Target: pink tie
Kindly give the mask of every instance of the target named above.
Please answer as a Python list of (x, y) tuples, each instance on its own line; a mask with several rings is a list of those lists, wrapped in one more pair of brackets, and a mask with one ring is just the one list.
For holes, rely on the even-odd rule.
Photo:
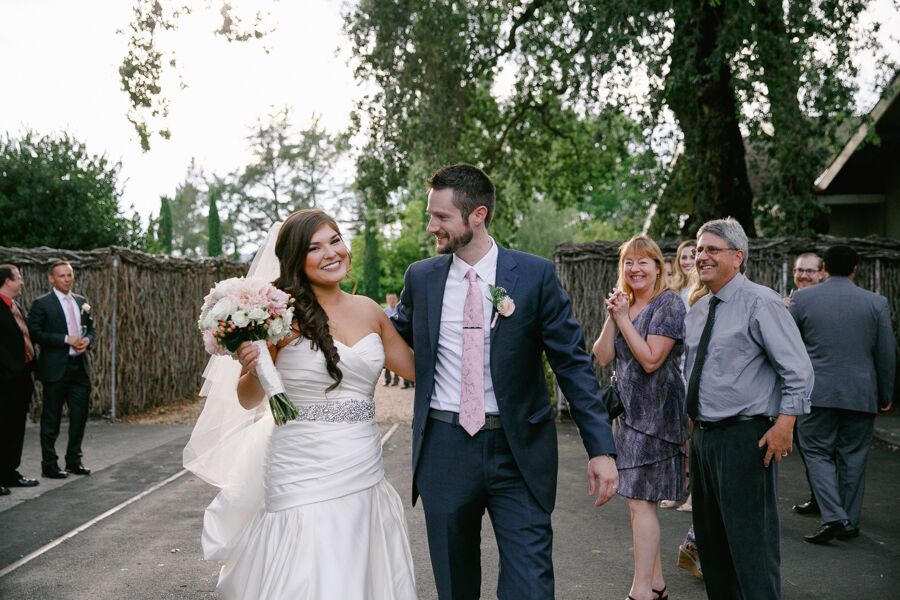
[(73, 338), (80, 337), (80, 333), (76, 314), (74, 308), (75, 302), (71, 296), (65, 296), (65, 301), (66, 309), (68, 317), (68, 335)]
[(481, 429), (485, 422), (484, 395), (484, 317), (481, 291), (476, 281), (477, 275), (475, 269), (470, 269), (466, 275), (469, 285), (463, 312), (463, 337), (461, 363), (461, 389), (459, 423), (472, 437)]

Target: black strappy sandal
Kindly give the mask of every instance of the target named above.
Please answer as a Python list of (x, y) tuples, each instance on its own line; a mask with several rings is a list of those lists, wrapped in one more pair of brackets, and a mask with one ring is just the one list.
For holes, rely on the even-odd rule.
[(655, 593), (657, 596), (656, 600), (668, 600), (669, 596), (667, 590), (667, 584), (662, 589), (658, 590), (654, 589), (650, 590)]

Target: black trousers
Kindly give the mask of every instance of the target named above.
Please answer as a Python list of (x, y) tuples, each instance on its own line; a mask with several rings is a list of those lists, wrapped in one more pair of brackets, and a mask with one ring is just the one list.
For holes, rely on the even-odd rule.
[(16, 473), (21, 461), (24, 440), (24, 436), (27, 414), (33, 391), (33, 384), (31, 372), (26, 372), (12, 379), (0, 381), (0, 388), (3, 398), (0, 402), (0, 484), (17, 478)]
[(42, 469), (46, 471), (59, 467), (55, 446), (60, 430), (60, 424), (63, 404), (68, 407), (69, 419), (68, 443), (65, 458), (66, 466), (76, 465), (82, 462), (82, 442), (88, 415), (91, 386), (89, 377), (86, 371), (83, 357), (69, 362), (65, 375), (61, 380), (54, 382), (43, 382), (44, 393), (40, 435), (42, 454)]
[(777, 505), (777, 463), (772, 461), (767, 469), (762, 465), (766, 449), (758, 447), (758, 441), (772, 424), (768, 420), (756, 419), (713, 429), (694, 428), (691, 451), (691, 475), (694, 530), (708, 598), (712, 600), (778, 600), (781, 596), (780, 573), (780, 524)]

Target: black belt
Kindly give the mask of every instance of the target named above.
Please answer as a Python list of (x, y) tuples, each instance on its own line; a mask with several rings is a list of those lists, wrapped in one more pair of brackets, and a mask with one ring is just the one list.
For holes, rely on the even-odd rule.
[(750, 416), (746, 415), (738, 415), (715, 421), (695, 421), (695, 425), (701, 429), (706, 430), (724, 428), (739, 423), (756, 420), (772, 422), (772, 418), (765, 415), (754, 415)]
[[(433, 409), (429, 409), (428, 418), (450, 424), (459, 426), (459, 414), (455, 412)], [(499, 415), (489, 414), (485, 414), (485, 423), (480, 430), (493, 430), (502, 429), (502, 424)]]

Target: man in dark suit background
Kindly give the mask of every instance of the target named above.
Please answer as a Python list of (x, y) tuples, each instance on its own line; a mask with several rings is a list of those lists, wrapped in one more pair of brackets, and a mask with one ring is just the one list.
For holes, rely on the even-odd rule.
[[(482, 516), (487, 509), (496, 535), (501, 562), (497, 598), (545, 599), (554, 597), (551, 516), (555, 501), (558, 463), (556, 428), (541, 359), (545, 353), (568, 401), (588, 455), (587, 471), (591, 493), (596, 493), (598, 507), (612, 497), (616, 489), (615, 449), (609, 420), (585, 346), (583, 335), (549, 260), (502, 248), (487, 234), (495, 209), (495, 188), (486, 174), (476, 167), (461, 164), (440, 168), (429, 182), (427, 231), (435, 236), (438, 256), (411, 265), (407, 271), (400, 304), (392, 322), (415, 352), (416, 381), (413, 426), (413, 503), (421, 492), (426, 520), (430, 556), (440, 599), (478, 598), (481, 586), (480, 544)], [(514, 306), (491, 292), (493, 285), (504, 288)]]
[(0, 388), (2, 395), (0, 402), (0, 495), (10, 494), (9, 487), (33, 487), (40, 483), (35, 479), (27, 478), (18, 472), (23, 447), (26, 418), (33, 391), (32, 370), (34, 362), (34, 351), (25, 322), (15, 300), (21, 295), (23, 280), (17, 267), (10, 264), (0, 264)]
[[(42, 382), (44, 394), (41, 421), (42, 471), (44, 476), (52, 478), (65, 478), (68, 473), (87, 475), (91, 472), (83, 465), (81, 446), (88, 414), (91, 386), (89, 366), (84, 353), (93, 342), (95, 333), (90, 306), (84, 297), (71, 292), (74, 279), (73, 269), (67, 261), (58, 261), (52, 265), (47, 279), (54, 289), (33, 301), (28, 317), (28, 326), (32, 339), (40, 348), (37, 364), (37, 377)], [(60, 470), (55, 445), (59, 432), (63, 403), (67, 405), (69, 412), (69, 431), (67, 451), (65, 456), (66, 472)]]
[(874, 419), (879, 410), (889, 410), (892, 402), (895, 370), (895, 343), (886, 297), (858, 288), (853, 281), (858, 261), (857, 253), (849, 246), (835, 246), (824, 252), (824, 267), (829, 276), (824, 283), (796, 292), (790, 311), (798, 325), (814, 369), (815, 383), (811, 398), (811, 413), (798, 418), (799, 440), (809, 472), (811, 484), (821, 512), (821, 527), (813, 534), (804, 537), (810, 543), (824, 544), (834, 538), (849, 539), (858, 536), (863, 497), (867, 457), (874, 433)]

